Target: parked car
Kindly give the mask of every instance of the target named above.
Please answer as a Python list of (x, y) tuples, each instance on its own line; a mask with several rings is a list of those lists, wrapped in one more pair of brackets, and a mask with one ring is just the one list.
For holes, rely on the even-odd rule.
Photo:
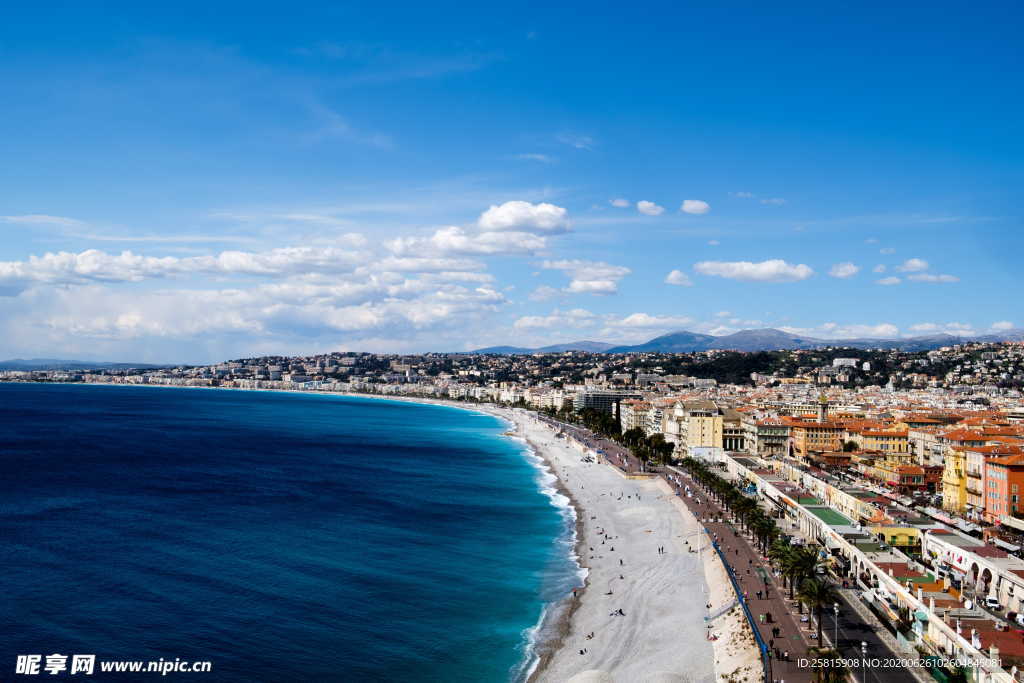
[(995, 596), (987, 596), (984, 601), (985, 607), (993, 611), (999, 611), (1002, 607), (998, 600)]

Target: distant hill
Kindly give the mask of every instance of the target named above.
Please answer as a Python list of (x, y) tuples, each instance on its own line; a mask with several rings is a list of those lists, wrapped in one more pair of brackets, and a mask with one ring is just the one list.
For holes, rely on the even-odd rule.
[(138, 368), (142, 369), (164, 367), (159, 365), (136, 363), (106, 362), (53, 359), (37, 358), (39, 359), (13, 359), (0, 362), (0, 370), (28, 371), (55, 370), (119, 369), (129, 369)]
[(652, 352), (657, 353), (682, 353), (706, 350), (717, 338), (711, 335), (683, 331), (679, 331), (654, 338), (642, 344), (627, 346), (616, 346), (606, 350), (610, 353)]
[(836, 340), (822, 339), (793, 334), (773, 328), (742, 330), (733, 334), (716, 336), (686, 331), (678, 331), (656, 337), (644, 343), (633, 345), (614, 345), (602, 342), (582, 341), (536, 348), (499, 346), (476, 350), (468, 353), (523, 354), (578, 350), (596, 353), (686, 353), (708, 350), (732, 350), (745, 352), (779, 350), (811, 349), (827, 347), (845, 347), (863, 349), (885, 348), (911, 352), (929, 350), (945, 346), (972, 341), (991, 343), (1010, 341), (1024, 341), (1024, 329), (1013, 329), (998, 333), (972, 337), (962, 337), (946, 334), (939, 334), (897, 339), (864, 338)]
[(529, 354), (534, 352), (532, 348), (509, 346), (492, 346), (469, 351), (463, 353), (476, 354), (510, 355), (523, 354)]
[(609, 343), (590, 341), (579, 341), (562, 344), (557, 344), (538, 348), (534, 351), (542, 352), (585, 351), (595, 353), (607, 352), (614, 345)]
[(510, 346), (496, 346), (477, 349), (465, 353), (476, 354), (484, 354), (507, 355), (541, 353), (554, 353), (570, 351), (584, 351), (594, 353), (607, 352), (613, 345), (608, 343), (591, 341), (578, 341), (551, 345), (543, 347), (533, 348)]
[(822, 340), (790, 334), (780, 330), (768, 328), (769, 329), (743, 330), (735, 333), (714, 338), (707, 348), (712, 349), (725, 349), (743, 351), (783, 350), (816, 348), (831, 343)]

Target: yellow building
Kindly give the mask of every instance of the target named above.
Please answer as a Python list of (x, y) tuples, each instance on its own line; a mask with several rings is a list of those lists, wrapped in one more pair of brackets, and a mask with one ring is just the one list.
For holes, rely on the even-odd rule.
[(963, 514), (967, 504), (967, 482), (964, 453), (957, 449), (951, 449), (946, 453), (942, 482), (943, 509), (958, 514)]
[(907, 431), (882, 431), (864, 430), (859, 433), (859, 445), (863, 450), (878, 451), (888, 454), (899, 454), (904, 453), (909, 454), (909, 444)]

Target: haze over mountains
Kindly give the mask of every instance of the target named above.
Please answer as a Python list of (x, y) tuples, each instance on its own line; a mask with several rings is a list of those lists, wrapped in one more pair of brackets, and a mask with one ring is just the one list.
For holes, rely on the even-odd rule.
[(156, 368), (165, 366), (141, 363), (107, 362), (38, 358), (34, 359), (13, 359), (0, 361), (0, 370), (27, 371), (62, 370), (118, 369), (141, 369)]
[(684, 353), (717, 349), (749, 352), (758, 351), (805, 349), (829, 347), (874, 348), (890, 348), (905, 351), (928, 350), (944, 346), (971, 341), (989, 342), (1024, 341), (1024, 329), (1015, 329), (993, 334), (969, 337), (941, 334), (895, 339), (881, 339), (869, 338), (834, 340), (821, 339), (788, 333), (781, 330), (769, 329), (742, 330), (729, 335), (717, 336), (686, 331), (674, 332), (656, 337), (641, 344), (631, 345), (616, 345), (590, 341), (572, 342), (532, 349), (523, 347), (499, 346), (478, 349), (470, 353), (521, 354), (579, 350), (600, 353), (628, 353), (635, 352)]

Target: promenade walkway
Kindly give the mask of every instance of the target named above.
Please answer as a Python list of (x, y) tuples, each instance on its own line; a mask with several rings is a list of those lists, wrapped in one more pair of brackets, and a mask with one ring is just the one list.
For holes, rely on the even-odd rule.
[[(728, 563), (734, 572), (761, 637), (772, 649), (770, 680), (800, 683), (814, 680), (814, 669), (799, 666), (799, 659), (808, 658), (808, 648), (817, 647), (817, 631), (809, 614), (801, 615), (796, 602), (788, 599), (788, 589), (782, 589), (782, 580), (772, 572), (769, 559), (760, 553), (754, 540), (728, 521), (729, 515), (683, 470), (670, 467), (661, 475), (674, 488), (688, 508), (717, 540)], [(840, 589), (841, 601), (838, 621), (839, 651), (844, 658), (859, 660), (862, 641), (867, 643), (868, 657), (897, 658), (902, 657), (887, 631), (858, 602), (856, 591)], [(548, 419), (553, 426), (560, 427), (575, 439), (596, 451), (600, 451), (607, 462), (628, 474), (641, 472), (641, 462), (627, 450), (616, 443), (593, 434), (587, 429)], [(922, 670), (911, 672), (905, 669), (853, 669), (854, 680), (872, 683), (920, 683), (930, 678)], [(830, 609), (824, 616), (823, 637), (825, 647), (831, 647), (837, 630), (833, 614)], [(688, 484), (695, 493), (695, 497), (687, 497), (684, 490)], [(705, 544), (703, 552), (715, 552)]]

